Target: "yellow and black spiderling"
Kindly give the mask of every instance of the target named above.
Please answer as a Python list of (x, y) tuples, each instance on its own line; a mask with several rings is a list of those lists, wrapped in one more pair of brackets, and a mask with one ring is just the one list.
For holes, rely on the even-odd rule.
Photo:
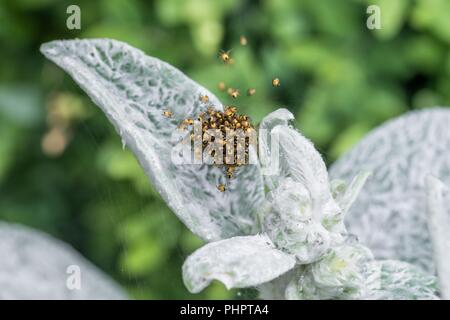
[(208, 95), (201, 95), (200, 94), (199, 99), (202, 103), (207, 103), (209, 102), (209, 98)]
[(226, 89), (226, 87), (225, 82), (221, 81), (220, 81), (218, 85), (218, 89), (221, 91), (225, 91)]
[(279, 78), (274, 78), (272, 81), (272, 85), (275, 87), (279, 87), (281, 85), (280, 80)]
[(243, 35), (241, 36), (240, 37), (240, 43), (242, 46), (246, 46), (247, 44), (247, 38)]
[(232, 88), (228, 88), (228, 91), (227, 92), (229, 96), (235, 99), (239, 96), (240, 96), (240, 91), (237, 89)]
[(171, 111), (167, 110), (166, 109), (163, 113), (164, 116), (168, 118), (170, 118), (174, 115), (173, 114)]
[(221, 61), (227, 64), (229, 64), (230, 63), (232, 59), (230, 53), (230, 51), (226, 51), (222, 50), (219, 53), (219, 57)]
[(256, 93), (256, 89), (252, 88), (249, 88), (247, 91), (247, 96), (252, 96)]

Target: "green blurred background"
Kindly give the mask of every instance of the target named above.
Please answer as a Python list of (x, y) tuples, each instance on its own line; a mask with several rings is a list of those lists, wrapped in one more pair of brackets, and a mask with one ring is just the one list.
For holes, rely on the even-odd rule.
[[(386, 120), (413, 109), (450, 104), (450, 0), (272, 0), (250, 1), (224, 0), (166, 0), (144, 1), (130, 0), (74, 1), (40, 0), (0, 1), (0, 220), (22, 223), (47, 232), (69, 243), (120, 283), (135, 298), (234, 298), (246, 293), (226, 290), (217, 283), (198, 295), (190, 295), (181, 282), (181, 266), (184, 258), (203, 243), (177, 220), (151, 186), (131, 153), (123, 149), (119, 138), (105, 117), (67, 75), (42, 57), (38, 50), (40, 43), (56, 39), (71, 38), (108, 37), (122, 40), (172, 64), (215, 93), (227, 104), (231, 100), (216, 88), (220, 80), (243, 91), (250, 86), (257, 89), (255, 96), (239, 98), (240, 110), (250, 115), (258, 123), (266, 113), (285, 105), (296, 115), (297, 126), (313, 141), (330, 164), (372, 128)], [(382, 29), (371, 31), (366, 28), (366, 9), (369, 4), (380, 4)], [(81, 7), (82, 30), (68, 30), (66, 9), (72, 3)], [(217, 60), (217, 51), (230, 48), (236, 63), (226, 67)], [(276, 89), (270, 85), (273, 77), (281, 78), (281, 87)], [(248, 38), (247, 46), (238, 45), (241, 34)]]

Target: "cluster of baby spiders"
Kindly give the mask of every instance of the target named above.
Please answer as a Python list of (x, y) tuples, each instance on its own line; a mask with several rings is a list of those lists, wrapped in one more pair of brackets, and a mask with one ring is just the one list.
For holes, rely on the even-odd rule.
[[(178, 128), (182, 130), (190, 129), (191, 142), (198, 138), (202, 143), (202, 147), (206, 148), (209, 142), (219, 142), (222, 146), (224, 163), (212, 164), (220, 167), (224, 167), (227, 178), (231, 179), (236, 168), (249, 163), (249, 152), (252, 134), (256, 135), (256, 131), (247, 115), (237, 113), (237, 106), (225, 106), (224, 111), (215, 110), (211, 104), (206, 111), (199, 114), (197, 120), (201, 125), (201, 134), (194, 135), (194, 119), (189, 118), (182, 121)], [(212, 129), (220, 131), (225, 138), (229, 132), (235, 130), (242, 130), (247, 134), (244, 141), (233, 138), (232, 140), (222, 139), (219, 141), (214, 141), (215, 137), (209, 135), (207, 131)], [(231, 98), (236, 99), (241, 95), (240, 90), (232, 87), (227, 87), (224, 81), (220, 81), (218, 87), (220, 91), (226, 91)], [(219, 59), (226, 65), (234, 64), (235, 62), (231, 55), (231, 50), (227, 51), (220, 50), (219, 55)], [(199, 95), (199, 101), (204, 104), (209, 104), (209, 97), (206, 95)], [(280, 87), (280, 82), (279, 78), (274, 78), (272, 81), (272, 87)], [(253, 96), (256, 92), (256, 88), (247, 88), (247, 96)], [(247, 45), (247, 38), (244, 36), (240, 36), (240, 43), (243, 47)], [(216, 186), (220, 192), (224, 192), (227, 188), (223, 183)], [(169, 118), (174, 114), (169, 110), (164, 110), (163, 115)], [(238, 157), (239, 151), (243, 148), (245, 156), (241, 158)], [(194, 154), (195, 157), (202, 157), (202, 154)], [(214, 150), (209, 154), (214, 157)]]

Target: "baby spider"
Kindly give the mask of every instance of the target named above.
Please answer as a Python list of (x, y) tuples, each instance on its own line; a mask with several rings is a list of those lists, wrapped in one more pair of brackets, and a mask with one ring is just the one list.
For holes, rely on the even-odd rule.
[(217, 188), (220, 192), (224, 192), (226, 189), (224, 184), (219, 184), (218, 186), (217, 184)]
[(232, 98), (236, 98), (241, 95), (240, 94), (240, 93), (238, 89), (229, 88), (228, 93)]
[(206, 95), (201, 95), (200, 94), (199, 99), (202, 103), (208, 103), (209, 101), (209, 97)]
[(278, 78), (274, 78), (272, 81), (272, 85), (275, 87), (279, 87), (280, 85), (280, 79)]
[(222, 81), (220, 83), (219, 81), (218, 87), (220, 91), (225, 91), (226, 87), (225, 83)]
[(230, 54), (231, 50), (226, 51), (222, 50), (221, 50), (219, 54), (219, 57), (222, 61), (223, 62), (227, 64), (231, 62), (231, 58)]
[(168, 118), (171, 118), (173, 114), (171, 111), (167, 110), (163, 112), (163, 115)]
[(246, 37), (242, 35), (241, 37), (240, 35), (240, 43), (242, 46), (246, 46), (247, 44), (247, 39)]
[(247, 91), (247, 95), (250, 96), (254, 95), (256, 93), (256, 89), (252, 88), (249, 88)]
[(233, 166), (231, 166), (227, 168), (226, 171), (226, 172), (228, 179), (231, 179), (233, 177), (233, 173), (235, 169), (235, 167)]

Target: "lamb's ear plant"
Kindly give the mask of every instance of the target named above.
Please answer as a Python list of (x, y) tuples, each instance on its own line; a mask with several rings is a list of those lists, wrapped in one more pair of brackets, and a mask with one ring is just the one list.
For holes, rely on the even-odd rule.
[(450, 185), (450, 107), (436, 107), (413, 111), (391, 120), (375, 129), (358, 142), (354, 147), (331, 166), (329, 173), (332, 178), (349, 179), (362, 169), (373, 173), (350, 209), (346, 223), (349, 232), (358, 236), (361, 242), (369, 246), (376, 257), (386, 259), (397, 259), (411, 263), (432, 274), (436, 272), (434, 247), (431, 240), (433, 236), (429, 230), (430, 220), (427, 205), (427, 193), (429, 189), (426, 182), (429, 175), (439, 178), (445, 185)]
[(433, 247), (433, 252), (436, 269), (439, 279), (440, 290), (442, 298), (447, 300), (450, 299), (450, 215), (450, 189), (440, 180), (432, 176), (428, 176), (426, 182), (427, 186), (428, 206), (428, 225)]
[[(390, 260), (375, 260), (370, 250), (348, 233), (344, 223), (345, 216), (369, 176), (368, 172), (362, 172), (348, 181), (329, 181), (328, 172), (322, 158), (311, 142), (289, 124), (294, 117), (287, 109), (280, 109), (266, 116), (260, 124), (259, 157), (264, 165), (276, 158), (279, 170), (269, 175), (263, 175), (265, 169), (258, 163), (242, 165), (237, 168), (232, 179), (227, 180), (222, 168), (207, 164), (176, 164), (171, 160), (174, 144), (172, 134), (185, 119), (195, 119), (212, 108), (214, 112), (224, 112), (224, 107), (214, 95), (188, 78), (179, 70), (128, 45), (114, 40), (96, 39), (90, 40), (55, 41), (42, 45), (41, 50), (45, 56), (67, 71), (80, 86), (104, 112), (126, 144), (134, 153), (147, 174), (169, 206), (191, 231), (208, 243), (188, 257), (183, 266), (183, 277), (186, 287), (193, 293), (201, 291), (213, 280), (219, 280), (228, 288), (257, 287), (262, 298), (283, 299), (435, 299), (439, 297), (436, 278), (405, 262)], [(215, 187), (225, 182), (227, 186), (225, 193)], [(278, 142), (277, 154), (273, 154), (272, 141)], [(209, 96), (207, 104), (198, 97)]]

